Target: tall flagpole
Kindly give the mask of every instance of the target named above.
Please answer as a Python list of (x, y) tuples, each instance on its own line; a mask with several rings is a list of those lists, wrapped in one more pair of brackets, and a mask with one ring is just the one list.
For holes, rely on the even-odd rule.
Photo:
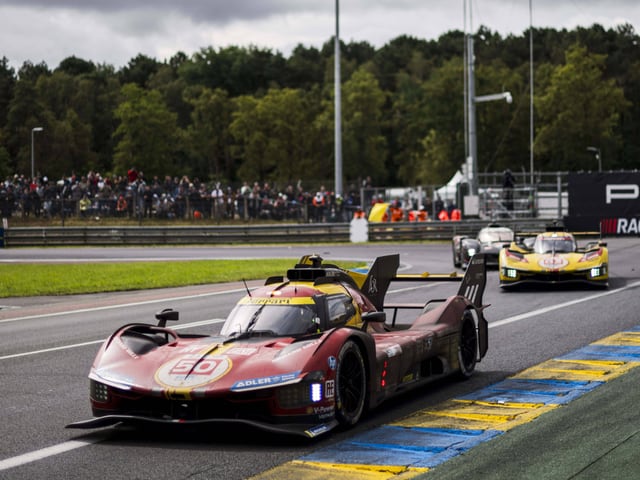
[(334, 134), (335, 148), (335, 183), (334, 192), (336, 196), (343, 194), (342, 177), (342, 151), (341, 128), (341, 81), (340, 58), (339, 20), (339, 0), (335, 1), (335, 43), (334, 66), (334, 79), (335, 103), (334, 108), (335, 112), (334, 117), (335, 130)]

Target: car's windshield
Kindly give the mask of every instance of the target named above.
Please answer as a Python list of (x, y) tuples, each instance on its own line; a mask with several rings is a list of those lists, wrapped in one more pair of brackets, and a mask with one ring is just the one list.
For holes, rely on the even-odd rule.
[(509, 242), (513, 241), (513, 231), (505, 229), (503, 230), (481, 230), (478, 235), (478, 241), (483, 243), (504, 242)]
[(291, 336), (312, 333), (318, 330), (318, 323), (315, 304), (288, 304), (284, 305), (274, 304), (260, 304), (246, 303), (237, 305), (228, 316), (221, 330), (221, 334), (227, 336), (237, 335), (249, 332), (264, 332), (277, 336)]
[(539, 254), (552, 253), (567, 253), (574, 252), (576, 247), (575, 242), (571, 237), (551, 237), (539, 236), (536, 241), (534, 247), (534, 251)]

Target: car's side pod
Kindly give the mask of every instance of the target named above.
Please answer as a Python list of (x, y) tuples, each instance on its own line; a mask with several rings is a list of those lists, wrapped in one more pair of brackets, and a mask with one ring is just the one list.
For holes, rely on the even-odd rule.
[(481, 310), (483, 306), (482, 300), (486, 284), (486, 255), (481, 253), (473, 256), (470, 261), (468, 267), (464, 276), (458, 292), (458, 295), (466, 297), (477, 309)]

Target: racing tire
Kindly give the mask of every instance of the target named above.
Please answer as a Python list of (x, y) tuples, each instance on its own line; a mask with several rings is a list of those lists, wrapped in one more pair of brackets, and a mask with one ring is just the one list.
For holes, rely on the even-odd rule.
[(474, 372), (477, 361), (478, 349), (478, 336), (475, 322), (472, 313), (467, 309), (463, 314), (461, 324), (458, 346), (459, 376), (464, 379), (470, 378)]
[(353, 341), (349, 340), (343, 344), (338, 356), (336, 376), (336, 418), (342, 426), (353, 426), (358, 422), (365, 408), (366, 393), (367, 381), (364, 361), (361, 350)]

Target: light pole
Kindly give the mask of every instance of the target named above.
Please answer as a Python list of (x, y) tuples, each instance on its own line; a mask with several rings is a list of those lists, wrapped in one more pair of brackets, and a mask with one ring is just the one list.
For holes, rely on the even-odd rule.
[[(490, 101), (503, 100), (510, 104), (513, 101), (511, 93), (507, 91), (499, 93), (480, 96), (475, 96), (475, 91), (473, 73), (473, 65), (470, 61), (469, 70), (470, 74), (468, 83), (469, 87), (469, 105), (468, 120), (469, 126), (468, 130), (469, 142), (469, 157), (470, 163), (469, 167), (470, 179), (470, 193), (474, 196), (478, 195), (477, 146), (476, 121), (475, 108), (476, 104)], [(470, 52), (473, 52), (472, 40), (469, 47)]]
[(39, 132), (43, 131), (43, 127), (33, 127), (31, 131), (31, 178), (33, 183), (34, 177), (34, 136), (35, 132)]
[(602, 166), (601, 153), (599, 148), (592, 146), (588, 146), (586, 150), (595, 154), (595, 158), (597, 159), (598, 163), (598, 171), (601, 172), (602, 170)]
[[(477, 143), (476, 120), (476, 104), (489, 101), (504, 100), (508, 103), (512, 103), (512, 96), (510, 92), (506, 91), (500, 93), (480, 96), (475, 95), (474, 46), (473, 35), (471, 32), (472, 26), (472, 6), (470, 3), (469, 8), (469, 20), (470, 30), (466, 37), (465, 48), (466, 85), (465, 94), (466, 117), (467, 157), (466, 161), (470, 191), (470, 196), (478, 196)], [(466, 24), (467, 10), (465, 1), (464, 5), (465, 23), (465, 32), (466, 30)]]
[(342, 155), (341, 98), (341, 80), (340, 57), (339, 17), (339, 0), (335, 0), (335, 43), (334, 47), (335, 51), (334, 62), (334, 110), (334, 131), (335, 153), (334, 193), (336, 197), (343, 194), (342, 178), (343, 162)]

